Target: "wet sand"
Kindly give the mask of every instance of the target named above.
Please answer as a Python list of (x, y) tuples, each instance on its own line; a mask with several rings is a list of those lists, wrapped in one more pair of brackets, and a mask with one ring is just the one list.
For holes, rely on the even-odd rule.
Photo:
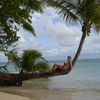
[[(26, 89), (14, 87), (9, 87), (11, 88), (0, 88), (0, 91), (7, 92), (7, 93), (16, 94), (22, 96), (31, 98), (29, 99), (32, 100), (100, 100), (100, 90), (90, 89), (70, 89), (72, 88), (68, 89), (59, 89), (61, 90), (57, 89)], [(5, 100), (7, 99), (3, 99), (1, 100)], [(21, 100), (19, 99), (18, 99), (16, 100)], [(9, 100), (11, 100), (10, 98)], [(22, 100), (24, 100), (23, 98)]]
[(16, 95), (12, 94), (4, 93), (5, 92), (0, 92), (0, 100), (31, 100), (29, 98)]

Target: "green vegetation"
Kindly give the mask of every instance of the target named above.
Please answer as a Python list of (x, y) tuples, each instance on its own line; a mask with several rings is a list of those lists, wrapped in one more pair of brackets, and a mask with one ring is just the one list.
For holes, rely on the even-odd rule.
[[(40, 57), (42, 56), (41, 53), (35, 50), (25, 50), (22, 56), (22, 61), (21, 68), (24, 70), (31, 71), (35, 71), (36, 70), (36, 66), (35, 65), (36, 59), (42, 58)], [(34, 65), (34, 69), (33, 67)]]
[(38, 70), (39, 72), (43, 72), (51, 70), (50, 69), (49, 65), (44, 61), (40, 61), (42, 62), (38, 62), (36, 65), (36, 70)]
[(9, 60), (10, 58), (12, 62), (15, 63), (16, 67), (18, 67), (20, 71), (29, 72), (36, 72), (36, 71), (40, 72), (44, 72), (49, 70), (50, 69), (48, 64), (46, 60), (42, 57), (42, 55), (39, 51), (35, 50), (25, 50), (22, 55), (22, 56), (19, 57), (17, 54), (16, 56), (14, 52), (14, 54), (11, 53), (10, 57), (9, 55)]
[[(22, 69), (29, 72), (31, 71), (35, 72), (33, 71), (40, 71), (38, 72), (45, 71), (49, 70), (49, 67), (47, 63), (43, 58), (42, 60), (42, 55), (39, 51), (35, 50), (25, 50), (22, 56), (21, 67)], [(40, 60), (40, 61), (39, 62), (39, 60)]]
[[(33, 53), (30, 49), (30, 51), (25, 51), (23, 55), (23, 58), (21, 58), (17, 55), (17, 51), (16, 53), (14, 49), (16, 47), (16, 43), (19, 39), (18, 34), (17, 36), (17, 32), (18, 32), (20, 28), (24, 28), (26, 30), (30, 32), (35, 36), (36, 36), (34, 29), (31, 24), (32, 23), (31, 18), (32, 20), (32, 15), (35, 11), (36, 12), (42, 13), (43, 12), (40, 0), (8, 0), (10, 1), (6, 0), (1, 0), (0, 3), (0, 52), (3, 52), (8, 58), (8, 62), (5, 66), (1, 66), (0, 70), (1, 69), (3, 69), (5, 70), (9, 62), (9, 60), (15, 63), (17, 67), (21, 67), (28, 71), (32, 70), (36, 71), (35, 65), (34, 64), (36, 59), (42, 56), (41, 53), (37, 52), (38, 51), (33, 51)], [(45, 62), (39, 62), (39, 65), (37, 62), (38, 66), (38, 69), (39, 71), (43, 71), (43, 69), (48, 69), (47, 67), (47, 63)], [(40, 68), (39, 66), (41, 65), (45, 67), (44, 68)], [(24, 58), (27, 56), (29, 58)], [(27, 60), (27, 63), (24, 62)], [(31, 58), (31, 54), (33, 55)], [(35, 55), (32, 54), (37, 54)], [(34, 65), (34, 69), (33, 67)]]
[(31, 24), (31, 20), (32, 16), (31, 16), (35, 11), (38, 12), (42, 12), (41, 5), (40, 1), (36, 0), (32, 1), (33, 0), (0, 0), (0, 51), (5, 53), (6, 57), (8, 54), (6, 54), (10, 52), (10, 48), (12, 47), (13, 48), (17, 45), (13, 44), (13, 43), (17, 42), (19, 38), (17, 35), (17, 33), (19, 29), (20, 27), (21, 29), (21, 27), (30, 32), (34, 34), (32, 35), (35, 35), (35, 33), (34, 29)]

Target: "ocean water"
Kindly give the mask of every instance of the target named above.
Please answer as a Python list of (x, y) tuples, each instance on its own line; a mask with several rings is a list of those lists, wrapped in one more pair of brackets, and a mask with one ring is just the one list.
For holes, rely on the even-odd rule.
[[(7, 71), (10, 73), (18, 73), (19, 71), (17, 67), (16, 68), (15, 64), (11, 63), (9, 63), (7, 67)], [(6, 65), (6, 62), (0, 62), (0, 66), (2, 66)], [(3, 70), (3, 69), (2, 68), (2, 70)]]
[[(32, 80), (24, 83), (26, 83), (27, 85), (28, 87), (28, 83), (30, 87), (31, 85), (34, 89), (35, 87), (38, 88), (36, 87), (40, 88), (48, 88), (52, 89), (53, 88), (57, 89), (62, 88), (85, 88), (100, 89), (100, 59), (84, 59), (86, 60), (81, 60), (77, 61), (76, 65), (74, 66), (72, 70), (69, 74), (60, 76), (54, 77), (47, 79), (42, 79)], [(14, 64), (10, 63), (8, 67), (8, 71), (13, 73), (18, 72), (18, 68), (17, 70), (14, 66)], [(60, 61), (51, 61), (48, 63), (52, 66), (55, 63), (59, 64), (63, 64), (64, 61), (58, 60)], [(0, 66), (6, 64), (4, 63), (0, 63)]]
[[(89, 88), (96, 89), (100, 89), (100, 59), (95, 59), (89, 60), (91, 59), (87, 59), (83, 60), (79, 60), (73, 68), (71, 72), (67, 75), (55, 77), (51, 78), (52, 80), (50, 87), (53, 88), (81, 88), (79, 89), (83, 88), (87, 88), (85, 89)], [(63, 62), (60, 62), (61, 65)]]
[[(74, 88), (78, 89), (76, 88), (81, 89), (100, 89), (100, 59), (95, 59), (91, 60), (87, 59), (88, 60), (79, 60), (73, 68), (71, 72), (69, 74), (60, 76), (52, 77), (48, 79), (38, 79), (25, 82), (25, 85), (22, 86), (33, 88), (41, 88), (56, 89)], [(62, 64), (63, 64), (64, 61), (51, 61), (49, 62), (51, 66), (55, 63)]]

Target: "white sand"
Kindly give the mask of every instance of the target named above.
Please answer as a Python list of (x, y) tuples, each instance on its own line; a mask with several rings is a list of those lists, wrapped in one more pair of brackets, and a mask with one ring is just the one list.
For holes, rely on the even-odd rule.
[(6, 93), (0, 92), (0, 100), (31, 100), (29, 98), (20, 96), (10, 94)]

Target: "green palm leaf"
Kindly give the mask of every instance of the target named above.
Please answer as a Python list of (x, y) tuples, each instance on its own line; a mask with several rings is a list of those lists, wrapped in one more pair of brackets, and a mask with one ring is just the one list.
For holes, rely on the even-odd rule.
[(22, 25), (27, 31), (32, 32), (35, 37), (36, 35), (34, 29), (30, 23), (24, 19), (22, 17), (21, 22), (23, 25)]

